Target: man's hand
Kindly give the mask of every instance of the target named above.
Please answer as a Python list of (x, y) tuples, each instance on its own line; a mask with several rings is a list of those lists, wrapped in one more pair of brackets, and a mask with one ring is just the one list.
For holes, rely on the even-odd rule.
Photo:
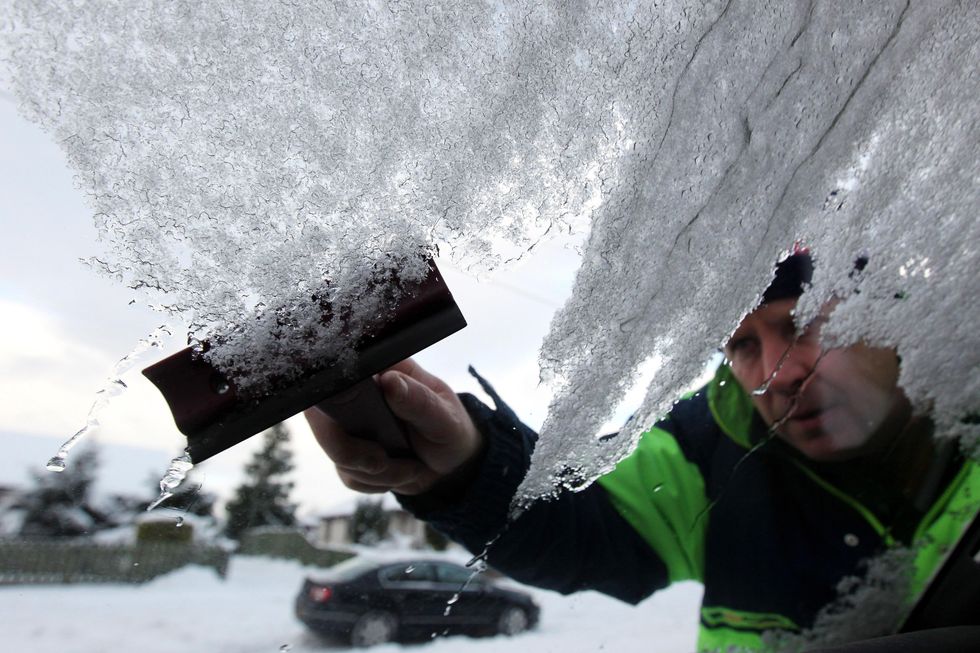
[(482, 451), (484, 440), (453, 390), (440, 379), (428, 373), (412, 360), (408, 359), (383, 372), (378, 378), (383, 394), (393, 413), (407, 425), (408, 436), (418, 459), (390, 458), (378, 443), (348, 435), (332, 418), (316, 408), (306, 410), (305, 415), (321, 447), (334, 462), (341, 480), (351, 489), (367, 493), (381, 493), (391, 490), (408, 496), (424, 493), (440, 480), (463, 474)]

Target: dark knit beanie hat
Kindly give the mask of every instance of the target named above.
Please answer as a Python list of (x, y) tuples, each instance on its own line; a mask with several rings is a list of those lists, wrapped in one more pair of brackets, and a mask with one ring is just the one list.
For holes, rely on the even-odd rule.
[(762, 303), (767, 303), (783, 299), (799, 297), (802, 293), (805, 285), (811, 283), (813, 268), (812, 260), (808, 251), (798, 248), (795, 252), (777, 264), (774, 278), (763, 294)]

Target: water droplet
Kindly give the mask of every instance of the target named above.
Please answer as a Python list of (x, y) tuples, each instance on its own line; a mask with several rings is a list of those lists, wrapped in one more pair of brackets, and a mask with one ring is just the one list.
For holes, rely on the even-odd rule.
[(405, 570), (405, 574), (410, 574), (414, 572), (416, 568), (414, 565), (409, 565)]
[(164, 491), (146, 508), (147, 512), (151, 511), (156, 508), (167, 500), (174, 495), (172, 492)]
[(172, 460), (170, 465), (164, 478), (160, 481), (161, 489), (176, 489), (182, 482), (189, 471), (193, 468), (193, 464), (186, 453)]
[(185, 451), (182, 455), (172, 460), (165, 475), (160, 481), (159, 485), (161, 492), (159, 496), (145, 510), (150, 511), (159, 506), (173, 495), (173, 491), (182, 483), (188, 473), (194, 466), (188, 454)]
[(844, 535), (844, 541), (847, 546), (851, 547), (855, 547), (859, 545), (860, 541), (856, 535), (852, 533), (848, 533)]
[(141, 564), (138, 562), (134, 562), (133, 565), (133, 567), (137, 567)]
[(663, 483), (659, 483), (653, 487), (653, 492), (656, 493), (661, 491), (664, 485)]
[(291, 651), (291, 645), (287, 644), (284, 644), (279, 647), (279, 651), (284, 653), (290, 651)]
[(457, 592), (449, 599), (448, 599), (446, 607), (444, 611), (444, 616), (448, 617), (451, 614), (454, 604), (457, 603), (461, 595)]
[(184, 522), (184, 517), (179, 515), (176, 519), (175, 523), (175, 527), (179, 528), (183, 526)]
[(226, 394), (230, 389), (230, 385), (226, 382), (220, 382), (215, 388), (216, 394)]
[(53, 457), (47, 462), (46, 467), (47, 471), (58, 472), (62, 472), (66, 469), (65, 457), (60, 454)]
[(720, 388), (721, 387), (725, 386), (727, 382), (725, 380), (721, 380), (719, 383)]
[(71, 449), (79, 443), (86, 434), (99, 426), (98, 416), (105, 408), (111, 399), (121, 394), (127, 389), (127, 384), (120, 378), (124, 373), (134, 366), (138, 359), (139, 355), (152, 346), (156, 345), (164, 334), (170, 335), (169, 327), (163, 325), (152, 332), (147, 338), (141, 339), (134, 349), (118, 361), (112, 368), (102, 388), (95, 393), (95, 399), (89, 409), (85, 425), (80, 429), (60, 447), (56, 455), (46, 465), (47, 469), (60, 472), (64, 470), (67, 456)]

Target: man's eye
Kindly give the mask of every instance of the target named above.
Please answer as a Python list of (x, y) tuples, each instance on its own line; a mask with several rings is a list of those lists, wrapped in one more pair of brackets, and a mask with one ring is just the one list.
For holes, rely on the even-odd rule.
[(756, 338), (746, 337), (730, 340), (726, 348), (729, 353), (729, 358), (733, 359), (737, 357), (743, 358), (751, 355), (756, 351), (757, 345)]

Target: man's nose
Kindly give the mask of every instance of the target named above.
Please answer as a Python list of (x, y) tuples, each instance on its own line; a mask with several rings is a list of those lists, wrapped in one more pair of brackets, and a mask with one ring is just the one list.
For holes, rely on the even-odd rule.
[(771, 379), (768, 390), (772, 392), (790, 395), (799, 391), (802, 385), (813, 372), (820, 354), (819, 346), (807, 341), (799, 341), (794, 338), (786, 338), (772, 337), (771, 342), (763, 344), (765, 367), (769, 372)]

